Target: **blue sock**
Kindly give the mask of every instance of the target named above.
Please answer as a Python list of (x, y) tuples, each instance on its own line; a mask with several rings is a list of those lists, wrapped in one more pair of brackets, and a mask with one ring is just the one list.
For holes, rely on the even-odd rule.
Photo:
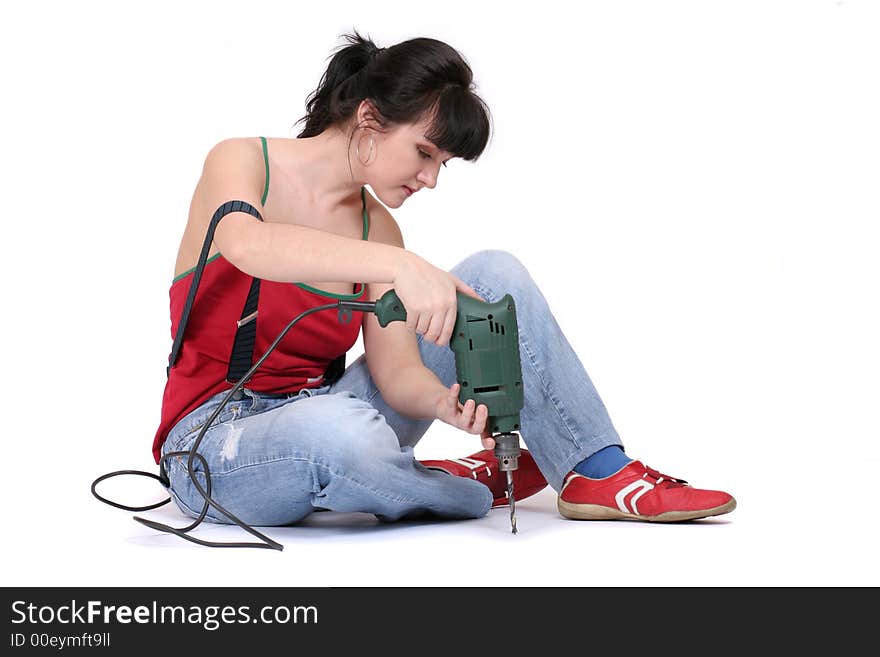
[(574, 471), (584, 476), (596, 479), (605, 478), (615, 473), (627, 464), (632, 461), (624, 452), (620, 446), (614, 445), (610, 445), (600, 450), (578, 464), (574, 467)]

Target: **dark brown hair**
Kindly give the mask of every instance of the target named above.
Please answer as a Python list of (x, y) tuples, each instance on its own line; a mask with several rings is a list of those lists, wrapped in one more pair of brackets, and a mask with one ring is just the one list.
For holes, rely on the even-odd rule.
[(307, 114), (296, 122), (306, 124), (297, 137), (310, 137), (322, 133), (327, 127), (348, 121), (364, 99), (368, 99), (380, 115), (375, 117), (381, 125), (413, 123), (430, 116), (430, 127), (426, 137), (439, 148), (465, 160), (476, 160), (488, 144), (491, 117), (487, 104), (476, 94), (471, 67), (456, 50), (442, 41), (429, 38), (414, 38), (386, 48), (378, 48), (371, 39), (362, 37), (355, 29), (353, 34), (342, 35), (349, 44), (338, 47), (315, 91), (310, 94), (306, 104)]

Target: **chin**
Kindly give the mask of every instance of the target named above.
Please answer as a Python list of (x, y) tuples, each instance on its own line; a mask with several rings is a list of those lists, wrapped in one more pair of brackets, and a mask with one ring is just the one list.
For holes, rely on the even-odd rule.
[(401, 193), (388, 194), (387, 192), (383, 193), (374, 189), (374, 193), (380, 202), (388, 208), (393, 209), (401, 207), (406, 199)]

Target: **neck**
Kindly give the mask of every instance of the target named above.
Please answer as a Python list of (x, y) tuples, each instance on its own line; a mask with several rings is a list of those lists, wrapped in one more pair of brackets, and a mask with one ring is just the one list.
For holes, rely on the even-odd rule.
[(292, 180), (297, 181), (297, 188), (301, 188), (304, 196), (309, 202), (322, 210), (331, 211), (341, 206), (353, 203), (360, 204), (360, 191), (365, 182), (364, 171), (355, 154), (355, 146), (354, 141), (349, 146), (349, 135), (345, 131), (335, 127), (331, 127), (313, 137), (296, 139), (290, 142), (290, 155), (282, 165), (287, 176)]

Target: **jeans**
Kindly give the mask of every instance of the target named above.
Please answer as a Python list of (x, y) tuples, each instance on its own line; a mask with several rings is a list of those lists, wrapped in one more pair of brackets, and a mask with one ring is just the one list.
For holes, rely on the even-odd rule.
[[(372, 380), (363, 355), (334, 384), (279, 398), (244, 389), (238, 400), (231, 400), (202, 438), (198, 451), (209, 464), (212, 498), (243, 521), (255, 527), (295, 523), (317, 509), (371, 513), (384, 520), (421, 517), (474, 518), (486, 515), (494, 499), (488, 488), (477, 481), (426, 468), (414, 459), (413, 450), (433, 421), (407, 418), (388, 406)], [(604, 447), (622, 444), (601, 399), (526, 268), (512, 255), (500, 250), (475, 252), (451, 270), (490, 303), (510, 292), (516, 303), (524, 397), (520, 418), (520, 436), (552, 488), (559, 492), (564, 477), (576, 464)], [(189, 450), (207, 420), (228, 392), (215, 395), (179, 421), (168, 434), (162, 452)], [(171, 494), (181, 511), (196, 518), (204, 502), (187, 474), (187, 457), (172, 457), (166, 461)], [(416, 336), (422, 361), (448, 388), (456, 381), (454, 353), (446, 346), (435, 345)], [(222, 523), (231, 522), (210, 506), (205, 519)], [(201, 464), (196, 458), (193, 465), (202, 488), (207, 488)]]

